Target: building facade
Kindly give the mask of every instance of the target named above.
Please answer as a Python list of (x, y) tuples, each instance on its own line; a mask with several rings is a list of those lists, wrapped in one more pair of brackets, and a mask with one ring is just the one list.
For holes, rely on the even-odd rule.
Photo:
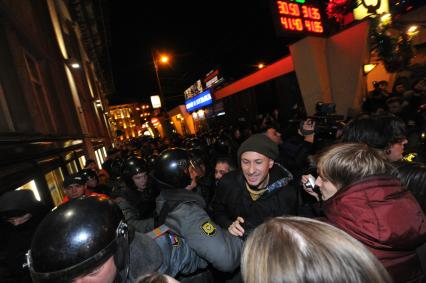
[(112, 77), (109, 67), (108, 51), (109, 37), (105, 33), (107, 21), (105, 8), (97, 5), (97, 1), (76, 1), (57, 0), (35, 1), (26, 0), (18, 1), (1, 0), (0, 5), (0, 102), (0, 193), (19, 188), (33, 190), (40, 200), (49, 205), (56, 205), (62, 200), (61, 186), (64, 176), (76, 172), (82, 168), (88, 158), (95, 159), (100, 167), (106, 156), (106, 147), (111, 146), (110, 130), (107, 121), (108, 97), (113, 91)]

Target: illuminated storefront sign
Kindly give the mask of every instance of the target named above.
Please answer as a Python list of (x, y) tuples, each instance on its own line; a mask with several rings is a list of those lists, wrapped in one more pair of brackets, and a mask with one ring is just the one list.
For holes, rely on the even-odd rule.
[(186, 108), (188, 112), (190, 112), (206, 106), (212, 104), (213, 101), (212, 96), (210, 90), (206, 90), (200, 94), (195, 96), (190, 99), (185, 101)]
[(205, 76), (204, 81), (206, 88), (209, 88), (218, 85), (224, 81), (224, 79), (220, 74), (218, 69), (216, 69), (211, 71)]
[(320, 35), (324, 33), (324, 26), (319, 6), (315, 1), (311, 0), (273, 0), (273, 14), (278, 35), (283, 36), (288, 35), (288, 33), (297, 34), (315, 34)]
[(184, 95), (186, 100), (191, 98), (199, 94), (203, 91), (203, 89), (202, 85), (201, 80), (198, 80), (197, 82), (192, 85), (187, 89), (184, 91)]

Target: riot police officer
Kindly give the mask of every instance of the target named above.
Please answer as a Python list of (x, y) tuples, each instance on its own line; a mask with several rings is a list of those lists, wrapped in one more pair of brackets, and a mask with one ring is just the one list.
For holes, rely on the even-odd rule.
[(239, 266), (239, 262), (241, 250), (242, 242), (239, 238), (233, 236), (214, 223), (205, 211), (206, 204), (203, 198), (198, 194), (192, 191), (184, 189), (192, 182), (189, 173), (189, 166), (196, 166), (186, 150), (178, 148), (171, 148), (162, 152), (155, 163), (152, 175), (160, 187), (160, 194), (157, 199), (156, 212), (156, 221), (158, 225), (163, 224), (176, 234), (185, 239), (189, 246), (196, 251), (196, 253), (213, 265), (217, 269), (223, 271), (232, 271)]
[(27, 255), (27, 261), (33, 282), (88, 282), (102, 283), (123, 282), (133, 282), (140, 276), (147, 273), (158, 272), (174, 276), (179, 273), (188, 274), (207, 266), (207, 262), (200, 257), (188, 246), (184, 240), (170, 233), (151, 233), (151, 236), (130, 230), (124, 220), (121, 211), (112, 201), (104, 198), (91, 196), (78, 199), (60, 206), (50, 212), (39, 226), (33, 238), (30, 250)]
[(140, 232), (148, 232), (154, 228), (153, 216), (155, 208), (155, 200), (158, 194), (156, 189), (149, 180), (149, 168), (145, 160), (136, 156), (131, 156), (126, 160), (122, 176), (122, 181), (118, 189), (114, 194), (114, 200), (119, 205), (123, 212), (127, 223), (131, 225)]

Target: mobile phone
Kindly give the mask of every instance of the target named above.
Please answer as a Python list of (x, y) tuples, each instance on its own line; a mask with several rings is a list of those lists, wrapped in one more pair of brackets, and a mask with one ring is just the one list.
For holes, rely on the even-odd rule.
[(309, 177), (308, 175), (308, 179), (306, 183), (305, 182), (305, 186), (308, 188), (310, 188), (314, 189), (315, 187), (315, 179), (314, 177), (310, 175)]

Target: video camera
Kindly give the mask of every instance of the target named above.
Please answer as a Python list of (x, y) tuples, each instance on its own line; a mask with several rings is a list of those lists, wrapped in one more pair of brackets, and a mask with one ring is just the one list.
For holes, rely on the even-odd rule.
[(316, 139), (320, 138), (321, 139), (335, 139), (337, 131), (343, 127), (344, 116), (335, 114), (336, 112), (336, 103), (330, 103), (316, 102), (316, 113), (312, 116), (306, 118), (316, 121), (315, 122), (315, 127)]

